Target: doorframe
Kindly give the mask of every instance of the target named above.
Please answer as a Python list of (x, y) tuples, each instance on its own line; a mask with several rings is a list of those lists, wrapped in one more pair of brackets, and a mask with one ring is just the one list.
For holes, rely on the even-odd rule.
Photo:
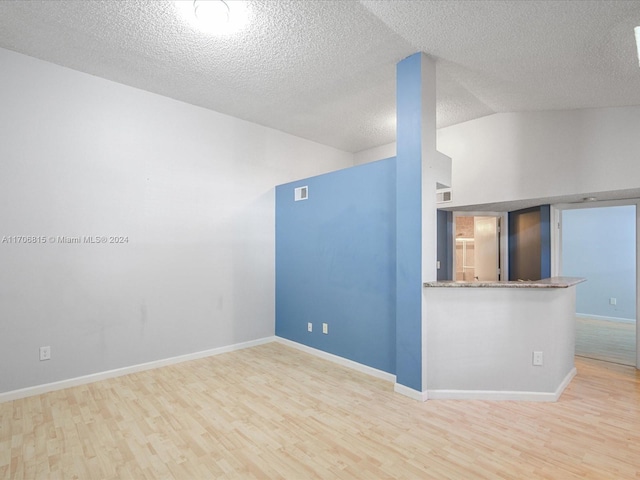
[(455, 237), (456, 225), (456, 217), (462, 217), (477, 216), (498, 217), (500, 220), (500, 224), (499, 241), (500, 245), (499, 250), (500, 276), (501, 281), (507, 279), (509, 270), (508, 259), (508, 212), (498, 212), (492, 211), (488, 212), (482, 211), (454, 211), (452, 213), (452, 231), (451, 246), (453, 254), (452, 269), (453, 280), (455, 280), (455, 263), (456, 241)]
[(636, 278), (636, 369), (640, 369), (640, 262), (640, 199), (627, 199), (623, 200), (599, 201), (561, 204), (552, 205), (550, 214), (552, 219), (551, 238), (551, 276), (562, 276), (562, 271), (561, 267), (562, 263), (562, 230), (561, 226), (562, 222), (562, 211), (567, 210), (575, 209), (598, 208), (635, 205), (636, 209), (636, 222), (635, 226), (636, 238), (636, 266), (635, 266)]

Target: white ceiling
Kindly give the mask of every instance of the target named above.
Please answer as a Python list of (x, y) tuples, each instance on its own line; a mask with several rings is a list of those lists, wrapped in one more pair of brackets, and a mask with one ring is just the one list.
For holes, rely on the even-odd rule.
[(395, 64), (405, 57), (421, 50), (437, 59), (438, 73), (437, 126), (446, 126), (497, 112), (640, 105), (640, 72), (632, 28), (640, 24), (640, 1), (396, 1), (341, 1), (257, 0), (249, 2), (251, 16), (248, 28), (234, 36), (218, 37), (200, 33), (178, 16), (173, 2), (150, 0), (103, 1), (0, 0), (0, 47), (238, 117), (348, 151), (354, 152), (395, 141)]

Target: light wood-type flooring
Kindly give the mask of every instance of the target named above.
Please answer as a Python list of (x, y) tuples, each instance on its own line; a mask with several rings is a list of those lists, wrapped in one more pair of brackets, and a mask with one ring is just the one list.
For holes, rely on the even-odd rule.
[(433, 400), (421, 403), (395, 393), (391, 384), (274, 342), (261, 346), (0, 404), (0, 479), (275, 479), (502, 479), (640, 479), (640, 375), (634, 368), (581, 358), (577, 359), (578, 374), (557, 403)]
[(576, 317), (576, 355), (627, 365), (636, 365), (636, 323), (626, 323)]

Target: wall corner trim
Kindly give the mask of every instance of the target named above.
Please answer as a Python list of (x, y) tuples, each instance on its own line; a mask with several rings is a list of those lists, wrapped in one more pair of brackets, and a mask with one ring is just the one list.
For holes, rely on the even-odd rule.
[(309, 354), (325, 359), (343, 366), (377, 378), (391, 382), (395, 382), (396, 376), (390, 373), (364, 365), (354, 361), (311, 347), (280, 337), (274, 337), (276, 342), (302, 351)]
[(404, 385), (397, 383), (395, 383), (394, 387), (394, 391), (405, 396), (420, 402), (424, 402), (430, 397), (427, 391), (420, 392)]
[(11, 401), (72, 387), (78, 386), (143, 371), (217, 355), (273, 342), (275, 337), (271, 336), (236, 344), (229, 345), (207, 350), (149, 362), (68, 379), (50, 383), (28, 387), (3, 393), (0, 393), (0, 403)]

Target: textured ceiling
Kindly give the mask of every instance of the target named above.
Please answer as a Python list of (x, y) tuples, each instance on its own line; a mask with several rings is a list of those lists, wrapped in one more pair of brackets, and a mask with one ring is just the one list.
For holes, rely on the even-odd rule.
[(150, 0), (60, 1), (0, 0), (0, 46), (74, 69), (228, 114), (348, 151), (354, 152), (395, 141), (395, 63), (418, 50), (434, 56), (438, 65), (437, 123), (441, 127), (497, 112), (640, 105), (640, 71), (634, 43), (633, 27), (640, 24), (640, 1), (339, 1), (259, 0), (248, 2), (251, 17), (245, 30), (232, 36), (217, 36), (200, 33), (178, 15), (174, 2)]

